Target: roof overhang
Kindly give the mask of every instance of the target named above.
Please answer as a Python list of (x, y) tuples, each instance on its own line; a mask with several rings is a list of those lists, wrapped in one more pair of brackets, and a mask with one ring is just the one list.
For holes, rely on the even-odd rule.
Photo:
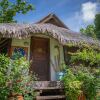
[(61, 43), (63, 45), (71, 45), (76, 46), (74, 45), (78, 46), (87, 45), (95, 47), (100, 49), (100, 41), (96, 40), (92, 39), (94, 38), (87, 37), (83, 35), (82, 35), (79, 33), (74, 32), (68, 29), (59, 27), (51, 24), (19, 24), (11, 23), (13, 24), (9, 23), (11, 24), (6, 23), (8, 24), (0, 24), (0, 34), (2, 37), (9, 38), (14, 38), (23, 39), (33, 36), (37, 34), (40, 34), (47, 35), (58, 40), (60, 44)]

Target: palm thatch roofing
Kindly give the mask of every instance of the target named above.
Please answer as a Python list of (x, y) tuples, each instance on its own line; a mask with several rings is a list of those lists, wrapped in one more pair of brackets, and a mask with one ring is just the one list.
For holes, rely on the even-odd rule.
[(0, 36), (7, 38), (14, 38), (23, 39), (33, 36), (37, 34), (40, 34), (47, 35), (56, 39), (63, 45), (71, 44), (76, 45), (80, 45), (78, 46), (82, 45), (87, 44), (91, 46), (94, 46), (100, 48), (100, 41), (94, 40), (93, 38), (87, 37), (79, 33), (77, 33), (65, 28), (59, 27), (55, 25), (47, 23), (43, 24), (39, 23), (40, 24), (24, 24), (8, 23), (2, 23), (4, 24), (0, 24)]

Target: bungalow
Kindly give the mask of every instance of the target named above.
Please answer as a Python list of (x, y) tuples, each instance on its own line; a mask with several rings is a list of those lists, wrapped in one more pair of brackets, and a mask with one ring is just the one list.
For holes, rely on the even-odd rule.
[(34, 72), (38, 75), (38, 79), (41, 81), (56, 81), (57, 79), (56, 74), (60, 69), (60, 67), (65, 60), (66, 60), (67, 56), (66, 57), (67, 47), (69, 45), (78, 46), (82, 46), (86, 45), (93, 46), (96, 48), (100, 48), (100, 44), (98, 41), (94, 40), (93, 39), (82, 35), (82, 34), (75, 32), (71, 31), (55, 14), (50, 14), (44, 18), (36, 23), (34, 24), (25, 24), (7, 23), (0, 24), (0, 53), (4, 53), (7, 54), (14, 59), (15, 58), (19, 56), (24, 56), (29, 60), (31, 60), (32, 64), (31, 62), (30, 70)]

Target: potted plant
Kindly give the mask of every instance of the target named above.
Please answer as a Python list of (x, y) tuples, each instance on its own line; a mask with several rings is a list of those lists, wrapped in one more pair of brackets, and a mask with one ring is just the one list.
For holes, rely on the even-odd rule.
[(66, 70), (65, 69), (66, 66), (63, 62), (60, 67), (59, 68), (59, 69), (56, 73), (57, 80), (61, 80), (64, 75)]
[[(34, 81), (36, 78), (33, 74), (29, 74), (29, 63), (26, 59), (26, 58), (23, 57), (18, 59), (13, 60), (8, 57), (4, 55), (0, 55), (0, 100), (7, 100), (9, 97), (9, 100), (17, 98), (17, 99), (24, 100), (22, 99), (27, 100), (32, 100), (33, 97), (35, 96), (34, 89), (33, 91), (32, 85)], [(32, 98), (30, 99), (28, 98)]]
[(31, 96), (27, 94), (29, 94), (31, 94), (32, 98), (34, 96), (34, 92), (32, 86), (33, 83), (36, 78), (36, 77), (33, 76), (35, 75), (29, 74), (29, 63), (26, 59), (26, 58), (23, 57), (18, 59), (12, 60), (11, 61), (10, 70), (8, 74), (8, 76), (10, 76), (9, 82), (11, 83), (9, 84), (8, 85), (8, 86), (10, 90), (10, 98), (20, 98), (21, 100), (25, 100), (26, 96), (27, 95), (27, 98)]
[(83, 92), (80, 92), (82, 93), (78, 96), (78, 100), (86, 100), (86, 98)]

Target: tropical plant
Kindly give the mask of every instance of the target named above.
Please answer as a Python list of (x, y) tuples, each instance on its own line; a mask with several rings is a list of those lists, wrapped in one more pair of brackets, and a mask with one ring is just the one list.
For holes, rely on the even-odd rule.
[(62, 79), (63, 82), (65, 87), (66, 98), (69, 100), (77, 100), (79, 95), (82, 93), (84, 94), (87, 100), (93, 100), (97, 98), (97, 89), (100, 88), (100, 69), (95, 69), (95, 70), (90, 68), (77, 66), (71, 67), (70, 65), (70, 67), (66, 69), (66, 73), (65, 73), (63, 78)]
[(10, 72), (11, 70), (10, 74), (11, 78), (10, 80), (11, 84), (10, 85), (11, 89), (10, 87), (12, 93), (21, 94), (23, 94), (24, 95), (24, 99), (28, 98), (27, 99), (27, 100), (31, 100), (34, 96), (35, 95), (34, 91), (32, 87), (33, 84), (36, 79), (36, 77), (34, 75), (30, 74), (29, 73), (29, 62), (25, 59), (27, 58), (23, 57), (12, 61), (11, 67), (9, 68), (11, 68)]
[(81, 64), (88, 67), (90, 66), (93, 67), (99, 67), (100, 65), (100, 53), (98, 51), (91, 49), (85, 49), (81, 50), (77, 50), (77, 52), (75, 53), (70, 53), (71, 57), (70, 63), (71, 62), (73, 64)]
[(65, 91), (66, 95), (66, 98), (69, 100), (77, 100), (78, 97), (82, 91), (81, 88), (82, 82), (79, 81), (74, 74), (70, 69), (66, 69), (66, 73), (65, 73), (63, 78), (62, 79), (62, 80), (64, 84)]
[(95, 38), (96, 38), (95, 27), (94, 25), (88, 25), (85, 29), (83, 28), (80, 29), (80, 32), (85, 35), (88, 36)]
[(96, 34), (97, 38), (100, 39), (100, 13), (96, 14), (94, 22), (95, 26)]
[(100, 13), (96, 14), (94, 21), (94, 23), (89, 25), (85, 28), (81, 28), (80, 31), (81, 33), (87, 36), (89, 36), (95, 38), (100, 39)]
[(81, 68), (78, 68), (76, 75), (77, 79), (81, 82), (83, 83), (81, 87), (82, 87), (82, 90), (84, 94), (88, 100), (94, 100), (96, 97), (97, 93), (97, 89), (99, 82), (98, 80), (100, 79), (98, 78), (94, 75), (93, 74), (90, 70), (92, 70), (90, 67), (90, 69), (83, 67), (79, 67)]
[[(7, 100), (8, 96), (19, 95), (24, 95), (24, 99), (26, 100), (27, 97), (27, 100), (32, 100), (33, 97), (35, 96), (34, 89), (33, 91), (32, 85), (34, 81), (37, 78), (34, 75), (30, 74), (29, 73), (29, 63), (26, 59), (26, 58), (23, 57), (15, 60), (13, 60), (9, 58), (4, 56), (5, 55), (0, 55), (0, 100)], [(30, 99), (28, 98), (32, 98)]]
[[(76, 50), (78, 51), (74, 53), (69, 52), (69, 53), (71, 57), (70, 64), (72, 69), (77, 70), (73, 72), (76, 76), (78, 80), (79, 81), (83, 83), (81, 87), (82, 87), (82, 90), (85, 95), (87, 99), (91, 100), (95, 100), (93, 99), (96, 98), (97, 90), (98, 90), (100, 94), (100, 67), (99, 69), (100, 65), (100, 52), (89, 48), (87, 49)], [(77, 67), (77, 68), (75, 67), (76, 65)]]
[(20, 13), (25, 14), (29, 11), (34, 9), (32, 4), (29, 4), (29, 2), (25, 0), (17, 0), (13, 2), (12, 0), (12, 2), (9, 0), (1, 0), (0, 3), (0, 23), (6, 23), (15, 22), (14, 17), (14, 15), (15, 17), (17, 13)]
[(4, 55), (0, 55), (0, 100), (7, 100), (7, 97), (9, 93), (9, 89), (6, 85), (7, 80), (8, 82), (9, 77), (7, 75), (7, 70), (9, 66), (10, 62), (9, 58), (5, 57)]

